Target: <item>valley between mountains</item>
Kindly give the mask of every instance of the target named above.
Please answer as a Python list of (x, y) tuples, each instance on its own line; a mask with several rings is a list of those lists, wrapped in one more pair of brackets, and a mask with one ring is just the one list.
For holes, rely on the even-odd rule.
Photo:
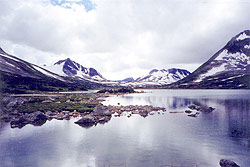
[(250, 30), (245, 30), (235, 36), (221, 49), (208, 59), (208, 61), (203, 64), (192, 73), (184, 69), (170, 68), (172, 69), (154, 69), (145, 75), (135, 79), (130, 77), (123, 80), (115, 81), (107, 80), (95, 69), (91, 67), (86, 67), (69, 58), (64, 60), (60, 60), (51, 65), (40, 67), (36, 65), (9, 54), (5, 52), (1, 47), (0, 52), (0, 69), (1, 93), (23, 93), (29, 91), (52, 91), (75, 90), (81, 90), (94, 89), (98, 87), (121, 87), (144, 88), (167, 88), (214, 89), (250, 89)]

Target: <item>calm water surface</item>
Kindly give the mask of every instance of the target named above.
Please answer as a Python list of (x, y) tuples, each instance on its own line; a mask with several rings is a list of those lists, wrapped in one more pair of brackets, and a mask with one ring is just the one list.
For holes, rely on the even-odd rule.
[[(0, 167), (36, 166), (41, 167), (88, 167), (117, 167), (121, 166), (128, 167), (160, 167), (170, 165), (188, 167), (216, 167), (221, 158), (231, 159), (238, 163), (241, 167), (250, 167), (250, 90), (244, 90), (147, 90), (147, 93), (133, 94), (109, 97), (104, 103), (115, 105), (119, 103), (122, 105), (149, 105), (165, 107), (167, 111), (163, 115), (156, 114), (145, 118), (135, 115), (129, 118), (125, 116), (119, 117), (113, 117), (110, 122), (86, 129), (74, 124), (74, 119), (67, 121), (61, 121), (53, 120), (40, 127), (28, 125), (21, 129), (11, 129), (7, 123), (0, 131)], [(188, 117), (186, 113), (171, 114), (170, 111), (186, 111), (188, 104), (200, 104), (210, 106), (216, 108), (212, 113), (202, 113), (196, 118)]]

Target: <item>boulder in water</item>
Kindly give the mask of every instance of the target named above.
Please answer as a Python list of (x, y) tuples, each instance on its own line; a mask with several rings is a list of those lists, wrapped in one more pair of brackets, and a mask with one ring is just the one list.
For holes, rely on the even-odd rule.
[(79, 120), (75, 122), (77, 124), (84, 127), (90, 127), (96, 124), (96, 122), (95, 117), (90, 115), (87, 115), (83, 117)]

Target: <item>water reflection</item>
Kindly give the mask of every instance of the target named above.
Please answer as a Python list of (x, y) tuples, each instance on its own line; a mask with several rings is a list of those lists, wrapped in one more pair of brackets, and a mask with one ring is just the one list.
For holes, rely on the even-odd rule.
[[(228, 122), (228, 132), (229, 136), (236, 140), (240, 142), (247, 147), (250, 147), (250, 100), (234, 99), (236, 100), (225, 100), (225, 112), (226, 112), (225, 116), (227, 116)], [(243, 140), (241, 139), (244, 138)]]
[[(249, 90), (243, 91), (219, 91), (219, 93), (215, 91), (208, 91), (197, 91), (194, 93), (187, 93), (186, 96), (182, 92), (178, 92), (166, 91), (164, 93), (156, 91), (148, 91), (147, 93), (139, 95), (127, 95), (119, 97), (110, 97), (106, 103), (116, 105), (116, 103), (120, 103), (122, 105), (134, 105), (138, 103), (145, 105), (151, 105), (155, 106), (164, 107), (169, 111), (185, 111), (189, 105), (194, 104), (199, 106), (210, 107), (214, 107), (215, 111), (212, 113), (203, 113), (202, 118), (203, 123), (209, 122), (205, 125), (211, 128), (218, 133), (225, 133), (234, 140), (240, 142), (244, 147), (249, 147), (250, 135), (250, 101)], [(198, 95), (195, 93), (200, 93)]]
[[(65, 121), (61, 121), (53, 120), (40, 127), (35, 127), (31, 125), (27, 125), (22, 129), (10, 129), (9, 125), (3, 127), (0, 136), (0, 167), (25, 166), (63, 166), (81, 166), (85, 167), (124, 166), (142, 167), (163, 166), (170, 165), (172, 161), (174, 165), (190, 167), (196, 166), (201, 167), (205, 167), (218, 166), (219, 159), (224, 158), (233, 160), (243, 167), (249, 166), (250, 162), (249, 158), (250, 154), (249, 141), (250, 135), (250, 125), (249, 121), (250, 107), (250, 97), (243, 92), (227, 91), (222, 91), (218, 93), (217, 91), (202, 92), (198, 91), (175, 91), (159, 90), (149, 93), (110, 97), (106, 103), (114, 104), (121, 103), (121, 105), (150, 105), (168, 108), (166, 115), (155, 115), (144, 118), (134, 114), (131, 118), (123, 117), (112, 117), (111, 121), (104, 125), (98, 125), (88, 129), (83, 128), (74, 124), (75, 120)], [(216, 109), (210, 113), (202, 113), (196, 118), (187, 117), (187, 114), (170, 114), (169, 111), (183, 111), (191, 104), (196, 104), (210, 106)]]

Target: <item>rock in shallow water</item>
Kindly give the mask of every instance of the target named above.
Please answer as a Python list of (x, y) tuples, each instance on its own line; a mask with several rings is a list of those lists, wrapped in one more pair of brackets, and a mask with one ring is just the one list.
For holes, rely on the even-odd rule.
[(108, 107), (102, 106), (98, 106), (94, 109), (93, 114), (95, 116), (111, 116), (112, 115), (111, 111), (109, 111)]
[(221, 159), (219, 163), (221, 167), (241, 167), (238, 165), (234, 162), (230, 160), (225, 159)]
[(205, 106), (207, 105), (200, 105), (192, 104), (187, 107), (192, 110), (196, 110), (202, 112), (207, 112), (207, 113), (211, 112), (216, 108)]
[(21, 128), (28, 124), (28, 122), (22, 117), (20, 118), (19, 118), (10, 122), (11, 128)]
[(28, 124), (31, 124), (35, 126), (40, 126), (44, 124), (47, 120), (47, 116), (41, 112), (39, 111), (29, 114), (27, 114), (14, 120), (10, 122), (11, 128), (21, 128)]
[(33, 120), (30, 121), (32, 122), (30, 122), (32, 125), (39, 126), (43, 125), (47, 120), (47, 116), (41, 112), (38, 111), (38, 112), (33, 113)]
[(79, 120), (75, 122), (77, 124), (84, 127), (90, 127), (96, 124), (96, 122), (95, 117), (90, 115), (87, 115), (83, 117)]
[(190, 110), (186, 110), (185, 113), (189, 113), (189, 114), (193, 112)]

